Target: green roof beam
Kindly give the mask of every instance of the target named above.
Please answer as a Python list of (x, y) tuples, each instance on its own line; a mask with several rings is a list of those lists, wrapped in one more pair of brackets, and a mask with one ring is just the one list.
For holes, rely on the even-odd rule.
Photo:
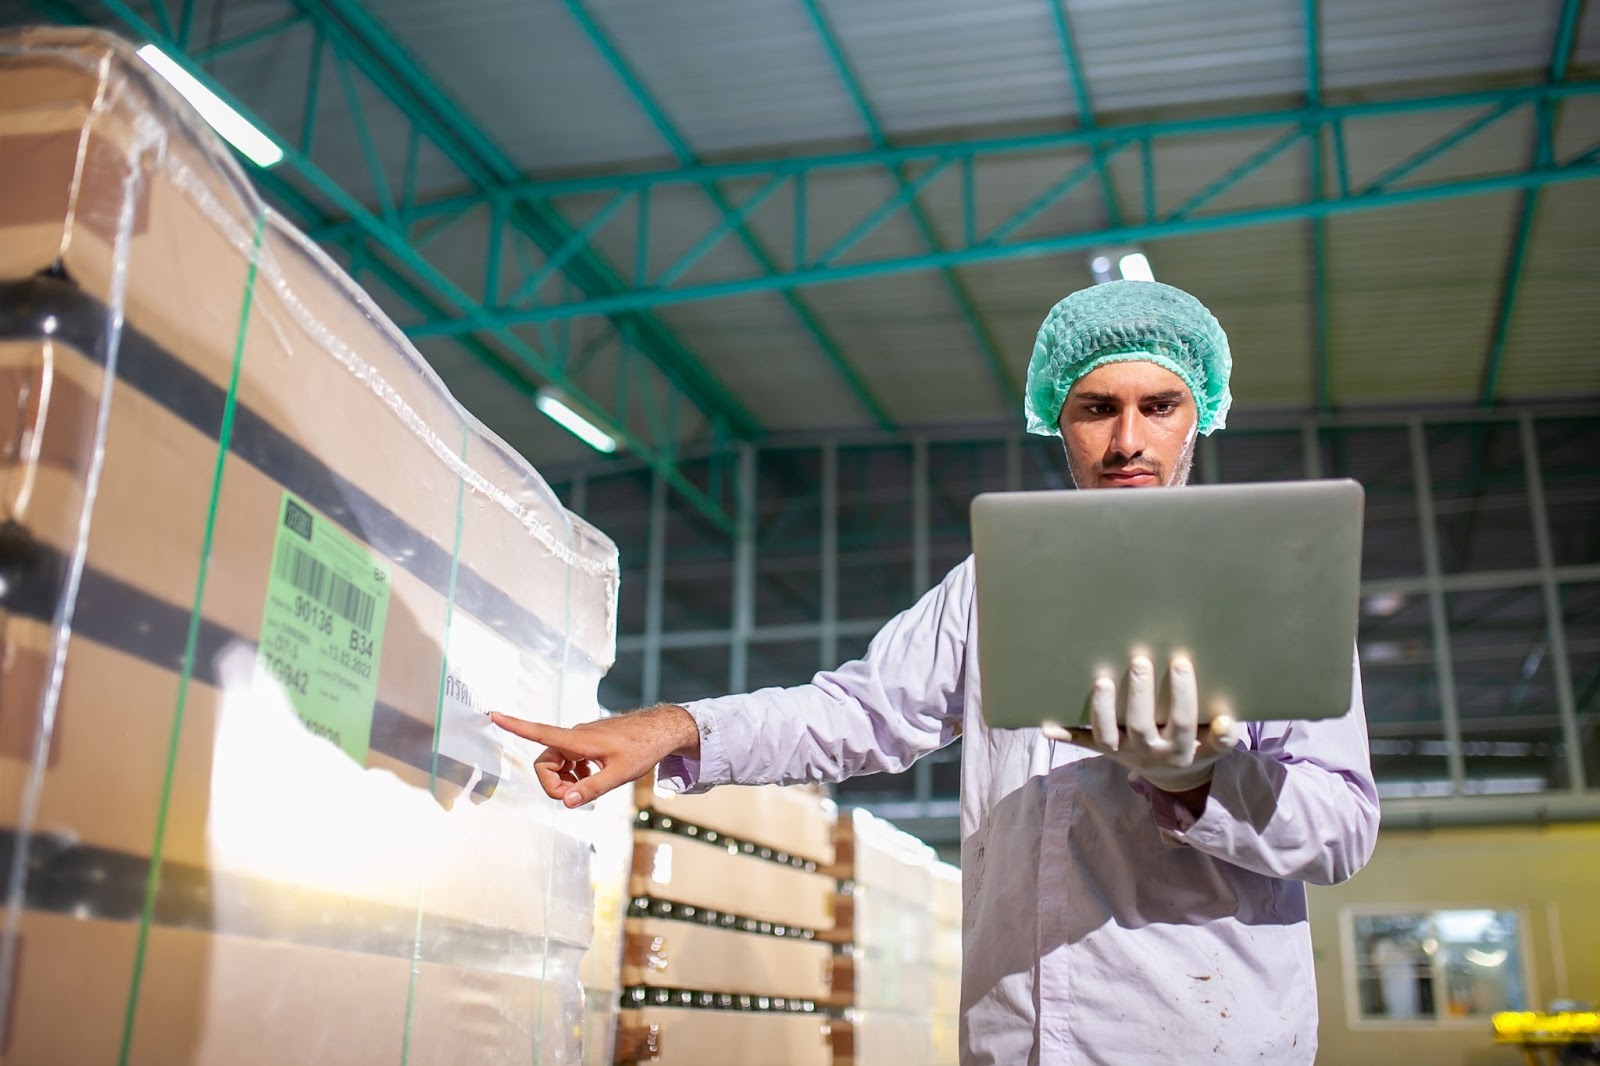
[[(358, 0), (292, 0), (295, 6), (315, 21), (384, 96), (415, 124), (488, 200), (497, 199), (505, 186), (517, 183), (523, 175), (514, 160), (446, 93)], [(738, 436), (757, 439), (764, 431), (752, 413), (720, 384), (665, 324), (645, 313), (628, 313), (641, 350), (669, 377), (695, 397), (697, 406), (727, 420)], [(551, 204), (518, 200), (504, 221), (534, 241), (547, 255), (563, 245), (573, 231)], [(629, 285), (588, 245), (567, 264), (566, 272), (590, 299), (626, 291)]]
[[(1312, 320), (1312, 347), (1314, 404), (1318, 413), (1330, 413), (1334, 407), (1331, 376), (1331, 342), (1329, 279), (1326, 217), (1318, 216), (1310, 220), (1313, 311)], [(1308, 107), (1320, 107), (1322, 100), (1320, 10), (1319, 0), (1304, 0), (1307, 82), (1306, 102)], [(1320, 127), (1311, 131), (1308, 138), (1310, 198), (1319, 203), (1326, 197), (1324, 132)]]
[[(1066, 8), (1066, 0), (1048, 0), (1058, 40), (1067, 69), (1076, 103), (1080, 128), (1090, 130), (1097, 128), (1084, 70)], [(1108, 227), (1115, 228), (1123, 226), (1123, 214), (1102, 146), (1095, 145), (1092, 150), (1105, 203)]]
[[(1481, 407), (1492, 408), (1496, 402), (1518, 295), (1525, 272), (1528, 250), (1539, 205), (1538, 186), (1523, 189), (1518, 207), (1517, 220), (1498, 297), (1494, 322), (1484, 363), (1478, 399)], [(1584, 0), (1564, 0), (1553, 43), (1546, 84), (1553, 86), (1565, 83), (1584, 7)], [(1528, 165), (1531, 172), (1553, 167), (1554, 102), (1543, 98), (1535, 107), (1535, 127)]]
[[(977, 343), (987, 368), (1008, 407), (1020, 404), (1021, 396), (1015, 375), (999, 351), (991, 330), (980, 314), (968, 288), (950, 267), (939, 271), (959, 314)], [(874, 149), (882, 150), (889, 147), (888, 139), (862, 88), (860, 79), (844, 54), (833, 28), (816, 0), (800, 0), (864, 125)], [(946, 250), (929, 216), (915, 197), (917, 191), (901, 167), (893, 166), (889, 171), (901, 195), (906, 198), (909, 214), (929, 250), (937, 253)], [(973, 182), (969, 174), (963, 188), (970, 194)], [(925, 173), (917, 179), (924, 184), (932, 179)]]
[[(171, 57), (231, 107), (252, 122), (284, 152), (284, 164), (274, 172), (252, 171), (253, 178), (305, 212), (310, 210), (308, 198), (289, 187), (281, 172), (292, 171), (318, 194), (358, 223), (363, 237), (386, 252), (416, 281), (410, 284), (393, 273), (384, 276), (402, 296), (407, 289), (432, 293), (426, 303), (418, 303), (419, 310), (458, 316), (457, 323), (470, 322), (472, 327), (457, 335), (487, 334), (511, 353), (516, 362), (508, 364), (498, 355), (492, 365), (522, 377), (530, 371), (565, 390), (594, 415), (604, 430), (652, 467), (661, 470), (695, 507), (717, 522), (728, 523), (726, 513), (672, 466), (662, 445), (641, 438), (589, 397), (564, 374), (560, 366), (512, 333), (509, 325), (495, 322), (489, 311), (419, 255), (404, 238), (259, 119), (123, 0), (98, 0), (121, 25), (136, 36), (168, 46)], [(68, 4), (53, 4), (61, 20), (83, 19)], [(374, 272), (387, 270), (380, 257), (370, 257), (363, 265)], [(486, 345), (473, 344), (474, 355), (494, 351)]]
[[(687, 167), (697, 166), (699, 161), (691, 147), (608, 35), (594, 19), (580, 0), (563, 0), (568, 12), (644, 113), (680, 164)], [(777, 290), (862, 407), (881, 429), (895, 429), (890, 416), (813, 312), (790, 289)], [(733, 228), (744, 247), (769, 276), (781, 270), (773, 254), (766, 249), (744, 223), (740, 222)], [(710, 182), (703, 188), (724, 220), (737, 211), (716, 184)]]
[[(520, 323), (554, 320), (575, 315), (609, 313), (620, 308), (671, 305), (773, 290), (862, 279), (947, 266), (957, 266), (1085, 250), (1100, 244), (1151, 241), (1299, 221), (1319, 216), (1331, 217), (1600, 178), (1599, 158), (1588, 162), (1487, 177), (1456, 180), (1369, 195), (1296, 202), (1123, 227), (1046, 236), (1007, 244), (977, 245), (918, 256), (896, 257), (701, 284), (666, 290), (640, 290), (599, 301), (587, 301), (507, 312), (493, 316), (496, 321)], [(413, 336), (447, 335), (470, 330), (468, 323), (432, 322), (410, 330)]]

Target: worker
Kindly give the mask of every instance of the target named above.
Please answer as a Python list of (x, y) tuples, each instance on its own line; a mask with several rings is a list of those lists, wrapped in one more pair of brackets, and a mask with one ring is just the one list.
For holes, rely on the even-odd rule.
[[(960, 1047), (963, 1066), (1063, 1066), (1222, 1063), (1311, 1064), (1317, 1045), (1317, 1000), (1303, 883), (1334, 885), (1354, 875), (1371, 856), (1379, 819), (1357, 672), (1348, 715), (1316, 721), (1282, 720), (1213, 728), (1197, 723), (1203, 663), (1156, 663), (1134, 654), (1123, 678), (1099, 678), (1090, 693), (1061, 693), (1064, 707), (1088, 707), (1092, 727), (1054, 732), (989, 729), (981, 713), (972, 561), (970, 557), (876, 635), (863, 659), (817, 675), (806, 685), (640, 710), (565, 730), (497, 715), (498, 725), (545, 746), (535, 766), (546, 792), (573, 808), (652, 771), (674, 790), (697, 791), (723, 784), (836, 782), (856, 775), (906, 770), (916, 759), (963, 736), (961, 786), (964, 949)], [(1162, 283), (1120, 280), (1070, 294), (1051, 311), (1039, 331), (1027, 374), (1025, 405), (1029, 432), (1061, 436), (1072, 481), (1081, 490), (1183, 485), (1190, 473), (1197, 437), (1222, 427), (1231, 401), (1229, 347), (1219, 323), (1194, 296)]]

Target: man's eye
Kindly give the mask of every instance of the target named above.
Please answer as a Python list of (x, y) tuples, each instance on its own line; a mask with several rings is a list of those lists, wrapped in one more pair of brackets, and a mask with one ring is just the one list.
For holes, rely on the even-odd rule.
[(1153, 405), (1151, 410), (1154, 415), (1161, 416), (1169, 415), (1177, 410), (1177, 404), (1168, 402)]

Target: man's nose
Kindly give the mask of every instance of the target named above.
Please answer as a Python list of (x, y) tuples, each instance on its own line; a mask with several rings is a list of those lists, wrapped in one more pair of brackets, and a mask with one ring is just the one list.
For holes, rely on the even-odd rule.
[(1113, 452), (1124, 460), (1132, 460), (1141, 455), (1145, 447), (1144, 421), (1141, 413), (1136, 409), (1123, 410), (1115, 422), (1111, 444)]

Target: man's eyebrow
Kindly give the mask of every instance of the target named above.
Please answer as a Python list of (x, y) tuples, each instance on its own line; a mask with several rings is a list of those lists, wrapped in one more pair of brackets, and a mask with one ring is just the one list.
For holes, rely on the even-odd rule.
[[(1186, 389), (1173, 389), (1143, 396), (1141, 402), (1148, 403), (1178, 402), (1182, 400), (1186, 394)], [(1073, 395), (1073, 399), (1082, 402), (1100, 404), (1110, 404), (1120, 402), (1120, 397), (1115, 395), (1093, 392), (1080, 392)]]

